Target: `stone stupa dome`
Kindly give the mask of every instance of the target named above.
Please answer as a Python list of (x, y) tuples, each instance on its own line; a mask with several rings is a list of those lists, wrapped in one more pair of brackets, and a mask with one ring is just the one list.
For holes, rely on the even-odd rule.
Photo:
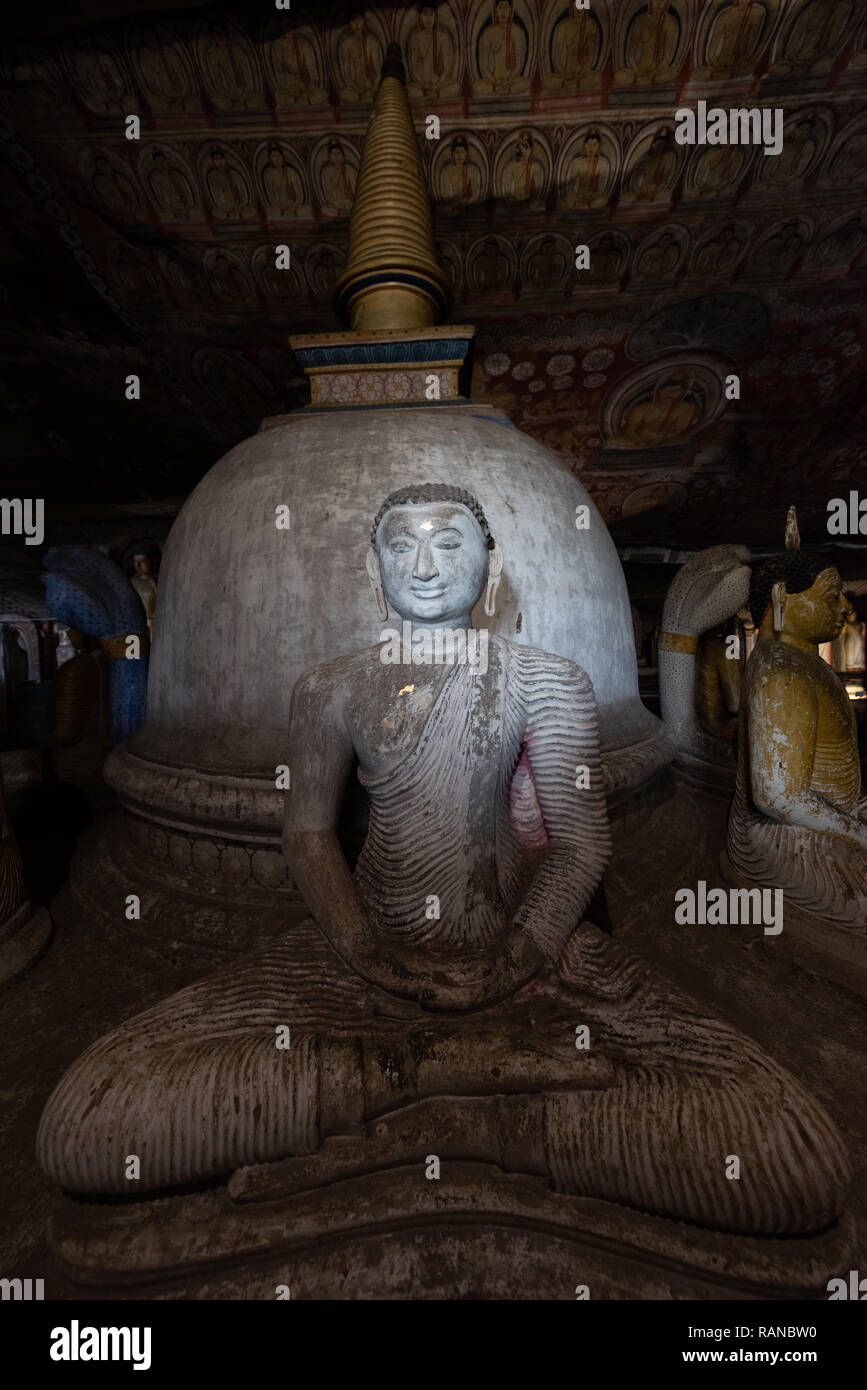
[[(176, 521), (164, 552), (145, 721), (132, 739), (112, 752), (104, 773), (124, 805), (139, 867), (143, 852), (192, 877), (205, 866), (211, 892), (222, 874), (234, 885), (287, 886), (279, 848), (283, 793), (275, 784), (275, 769), (284, 762), (292, 685), (304, 669), (377, 642), (382, 630), (364, 569), (371, 522), (384, 498), (398, 487), (429, 482), (451, 484), (477, 495), (506, 558), (495, 619), (476, 612), (477, 625), (575, 661), (589, 673), (596, 693), (610, 806), (624, 803), (666, 763), (671, 753), (660, 723), (641, 703), (627, 587), (611, 536), (585, 489), (556, 455), (518, 431), (499, 410), (459, 395), (459, 378), (474, 330), (461, 326), (434, 326), (442, 311), (444, 281), (434, 256), (429, 210), (399, 61), (389, 56), (372, 115), (350, 228), (350, 257), (337, 289), (352, 326), (346, 332), (293, 341), (312, 386), (313, 405), (271, 421), (221, 459), (195, 488)], [(289, 506), (289, 529), (277, 528), (277, 508)], [(429, 400), (431, 375), (437, 378), (438, 399)], [(393, 236), (382, 234), (386, 213), (393, 221)]]

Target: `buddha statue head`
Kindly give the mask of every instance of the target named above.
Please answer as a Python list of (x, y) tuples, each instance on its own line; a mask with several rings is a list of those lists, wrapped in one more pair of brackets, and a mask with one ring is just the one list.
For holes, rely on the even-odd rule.
[(801, 553), (795, 508), (790, 508), (786, 531), (786, 549), (783, 555), (772, 558), (756, 568), (751, 579), (749, 601), (751, 615), (760, 637), (784, 637), (796, 643), (815, 647), (840, 635), (850, 605), (844, 594), (839, 571), (823, 557)]
[(494, 601), (503, 566), (503, 553), (491, 535), (483, 509), (477, 499), (461, 488), (428, 483), (395, 491), (384, 501), (373, 523), (367, 568), (381, 620), (387, 620), (389, 603), (401, 618), (422, 625), (469, 626), (471, 611), (486, 588), (485, 613), (494, 616)]

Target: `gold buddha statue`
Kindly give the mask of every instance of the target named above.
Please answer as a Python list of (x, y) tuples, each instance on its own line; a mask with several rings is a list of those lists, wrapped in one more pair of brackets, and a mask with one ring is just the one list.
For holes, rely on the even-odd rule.
[(840, 635), (849, 607), (838, 571), (824, 559), (801, 553), (793, 507), (789, 515), (786, 554), (755, 569), (750, 588), (750, 609), (757, 628), (757, 642), (745, 670), (741, 699), (738, 778), (729, 821), (727, 851), (729, 866), (744, 880), (783, 889), (785, 905), (840, 925), (862, 930), (867, 920), (867, 800), (862, 796), (855, 716), (841, 680), (819, 656), (819, 646)]
[(695, 709), (699, 726), (706, 734), (729, 743), (734, 743), (737, 731), (742, 666), (735, 624), (730, 622), (715, 630), (703, 633), (699, 639), (696, 663)]

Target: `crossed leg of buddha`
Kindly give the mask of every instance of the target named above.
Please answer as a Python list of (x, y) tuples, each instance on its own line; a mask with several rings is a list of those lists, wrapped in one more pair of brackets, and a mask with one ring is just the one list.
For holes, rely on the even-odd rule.
[[(841, 1210), (849, 1175), (846, 1155), (825, 1110), (758, 1046), (651, 976), (645, 964), (587, 923), (569, 941), (553, 978), (527, 987), (506, 1003), (459, 1019), (428, 1015), (358, 980), (334, 955), (310, 922), (280, 942), (164, 1001), (100, 1040), (67, 1073), (46, 1107), (37, 1141), (41, 1165), (56, 1182), (79, 1193), (129, 1193), (125, 1156), (140, 1156), (142, 1189), (152, 1190), (294, 1155), (313, 1154), (330, 1134), (356, 1135), (357, 1147), (345, 1142), (348, 1172), (426, 1156), (483, 1160), (549, 1178), (557, 1189), (712, 1228), (753, 1235), (806, 1234), (830, 1225)], [(590, 1050), (576, 1051), (575, 1026), (589, 1026)], [(730, 1154), (740, 1157), (740, 1180), (724, 1175)], [(291, 1048), (276, 1047), (277, 1029), (289, 1025)]]

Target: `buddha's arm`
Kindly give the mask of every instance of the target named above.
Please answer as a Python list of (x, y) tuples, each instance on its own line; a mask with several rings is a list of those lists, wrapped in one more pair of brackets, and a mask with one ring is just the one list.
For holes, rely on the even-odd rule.
[(836, 834), (863, 849), (867, 849), (867, 827), (854, 815), (850, 815), (811, 789), (811, 780), (818, 725), (818, 694), (810, 681), (785, 668), (767, 672), (751, 691), (748, 713), (751, 795), (757, 809), (773, 820), (823, 833)]
[(522, 689), (525, 713), (524, 744), (549, 844), (513, 919), (512, 928), (527, 934), (550, 962), (556, 961), (574, 927), (581, 921), (611, 855), (611, 840), (604, 794), (595, 698), (589, 677), (572, 663), (552, 657), (541, 658), (544, 668), (536, 671), (528, 653), (517, 665), (515, 678)]
[(355, 762), (355, 752), (344, 722), (340, 695), (315, 670), (305, 673), (295, 685), (290, 712), (289, 749), (290, 788), (286, 793), (283, 827), (283, 851), (293, 877), (317, 924), (343, 958), (354, 966), (373, 949), (373, 936), (335, 832), (341, 799)]
[(730, 715), (738, 715), (740, 706), (742, 671), (740, 660), (735, 658), (729, 658), (726, 654), (726, 642), (723, 638), (717, 656), (720, 687), (725, 705)]
[(479, 1007), (489, 1001), (495, 982), (489, 967), (487, 979), (455, 981), (441, 968), (430, 974), (424, 952), (391, 947), (385, 952), (365, 912), (335, 832), (342, 796), (355, 762), (355, 751), (345, 723), (341, 694), (314, 669), (298, 679), (293, 694), (289, 725), (289, 763), (291, 782), (284, 809), (283, 848), (289, 869), (315, 921), (340, 956), (364, 979), (403, 997), (423, 1001), (433, 1008), (456, 1009)]

